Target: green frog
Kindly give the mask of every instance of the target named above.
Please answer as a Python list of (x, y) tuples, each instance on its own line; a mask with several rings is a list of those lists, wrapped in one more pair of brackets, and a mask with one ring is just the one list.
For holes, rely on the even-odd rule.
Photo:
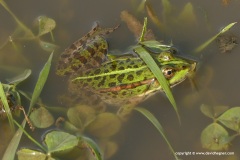
[[(92, 102), (96, 101), (95, 105), (100, 103), (100, 101), (115, 106), (135, 106), (140, 102), (157, 92), (163, 89), (143, 60), (135, 53), (133, 49), (130, 49), (130, 53), (117, 56), (115, 56), (108, 54), (108, 45), (105, 36), (118, 28), (118, 26), (113, 28), (102, 28), (98, 25), (80, 39), (75, 42), (68, 48), (64, 51), (60, 58), (57, 68), (57, 74), (63, 76), (69, 75), (69, 89), (70, 93), (87, 101)], [(143, 46), (152, 56), (160, 69), (169, 83), (170, 87), (172, 87), (184, 81), (188, 75), (190, 73), (194, 71), (196, 67), (196, 62), (179, 57), (177, 56), (173, 47), (166, 45), (162, 45), (160, 50), (156, 51), (154, 47)]]

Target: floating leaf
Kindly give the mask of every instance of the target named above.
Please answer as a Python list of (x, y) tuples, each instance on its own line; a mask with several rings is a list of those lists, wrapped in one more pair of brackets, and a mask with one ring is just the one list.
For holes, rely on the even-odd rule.
[(6, 97), (5, 92), (3, 88), (3, 86), (1, 82), (0, 83), (0, 102), (1, 100), (0, 104), (1, 103), (0, 105), (4, 105), (2, 106), (5, 111), (6, 114), (8, 119), (11, 130), (14, 131), (15, 129), (12, 115), (11, 110)]
[(24, 149), (26, 148), (22, 149), (17, 152), (18, 158), (18, 160), (34, 160), (32, 159), (37, 160), (54, 160), (53, 158), (47, 157), (49, 156), (44, 153), (37, 151), (29, 149)]
[(93, 121), (87, 126), (86, 130), (91, 134), (97, 137), (104, 138), (109, 137), (114, 135), (120, 130), (121, 126), (121, 119), (120, 121), (119, 117), (112, 113), (109, 113), (105, 112), (107, 113), (102, 113), (98, 115), (97, 116), (94, 121)]
[(30, 115), (30, 117), (31, 121), (35, 127), (40, 128), (46, 128), (50, 126), (54, 123), (54, 119), (50, 112), (44, 107), (42, 107), (35, 109)]
[(101, 149), (104, 151), (104, 157), (105, 159), (109, 159), (111, 157), (117, 152), (118, 148), (118, 144), (115, 142), (107, 140), (108, 141), (100, 142)]
[(92, 154), (96, 159), (97, 160), (103, 160), (103, 157), (102, 153), (101, 153), (99, 148), (97, 144), (91, 139), (87, 137), (82, 137), (84, 141), (85, 141), (88, 146), (89, 149), (91, 150)]
[(16, 84), (14, 85), (18, 84), (28, 78), (31, 74), (31, 70), (30, 69), (26, 69), (22, 74), (16, 76), (16, 77), (9, 79), (6, 80), (10, 83), (8, 84)]
[(212, 42), (220, 35), (223, 33), (225, 33), (227, 31), (237, 23), (238, 22), (235, 22), (231, 23), (225, 27), (217, 34), (205, 42), (193, 51), (196, 53), (199, 52), (203, 50), (205, 48)]
[(229, 136), (227, 131), (220, 125), (216, 123), (213, 123), (209, 125), (202, 131), (201, 135), (201, 139), (202, 147), (207, 149), (214, 150), (226, 150), (228, 148), (229, 144)]
[(96, 116), (96, 112), (93, 108), (86, 105), (78, 105), (78, 106), (70, 108), (67, 112), (67, 116), (70, 122), (76, 127), (83, 130), (85, 126), (89, 124), (90, 122), (94, 120)]
[(234, 107), (230, 109), (223, 113), (217, 120), (218, 120), (227, 127), (235, 131), (239, 132), (240, 130), (240, 107)]
[(45, 84), (46, 80), (47, 80), (51, 65), (51, 62), (53, 54), (52, 52), (51, 55), (50, 55), (48, 60), (41, 71), (39, 75), (38, 80), (35, 86), (32, 97), (30, 104), (30, 106), (29, 110), (31, 110), (32, 106), (37, 102), (37, 98), (38, 99)]
[(58, 46), (54, 44), (40, 40), (39, 39), (39, 44), (43, 50), (47, 51), (48, 52), (52, 52), (58, 48)]
[(152, 113), (145, 109), (140, 107), (136, 107), (138, 108), (134, 108), (135, 110), (139, 112), (143, 115), (152, 123), (162, 136), (167, 144), (170, 150), (173, 154), (176, 160), (178, 160), (178, 158), (175, 153), (175, 152), (172, 147), (165, 134), (163, 129), (161, 125), (154, 115)]
[(65, 154), (69, 152), (75, 148), (78, 145), (79, 141), (77, 137), (72, 135), (65, 132), (59, 131), (52, 131), (48, 133), (47, 133), (44, 141), (47, 146), (48, 150), (48, 153), (55, 154)]
[(56, 22), (52, 19), (48, 17), (44, 16), (40, 16), (36, 19), (38, 20), (39, 28), (39, 32), (38, 36), (41, 36), (50, 32), (56, 27)]

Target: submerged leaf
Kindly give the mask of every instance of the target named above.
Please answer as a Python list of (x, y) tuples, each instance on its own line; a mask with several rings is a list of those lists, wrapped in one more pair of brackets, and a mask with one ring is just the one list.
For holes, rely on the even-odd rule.
[(213, 123), (209, 125), (202, 131), (201, 135), (201, 139), (202, 147), (207, 149), (214, 150), (223, 150), (227, 149), (229, 145), (229, 141), (230, 139), (228, 133), (222, 126), (217, 123)]
[(44, 107), (40, 107), (40, 108), (34, 110), (30, 115), (31, 122), (32, 122), (35, 127), (40, 128), (46, 128), (50, 126), (54, 123), (54, 119), (50, 112)]
[(16, 76), (16, 77), (9, 79), (6, 80), (10, 83), (8, 84), (18, 84), (28, 78), (31, 74), (31, 70), (30, 69), (26, 69), (22, 74)]
[(222, 114), (217, 120), (219, 120), (222, 124), (231, 129), (238, 132), (240, 131), (240, 107), (235, 107), (231, 108)]
[(56, 22), (52, 19), (48, 17), (44, 16), (40, 16), (37, 18), (39, 27), (39, 32), (38, 36), (41, 36), (50, 32), (56, 27)]
[(58, 48), (58, 46), (52, 43), (47, 42), (40, 40), (39, 39), (39, 44), (43, 50), (47, 51), (48, 52), (52, 52)]
[(179, 23), (183, 23), (185, 25), (191, 26), (198, 23), (197, 22), (196, 16), (194, 12), (194, 10), (192, 4), (193, 3), (188, 2), (184, 7), (178, 18)]
[(115, 135), (120, 130), (121, 126), (121, 121), (119, 117), (112, 113), (109, 113), (105, 112), (107, 113), (102, 113), (97, 116), (94, 121), (93, 121), (87, 126), (86, 130), (92, 135), (97, 136), (95, 137), (106, 138)]
[(163, 27), (165, 27), (162, 22), (161, 23), (156, 13), (151, 4), (147, 1), (144, 3), (146, 4), (146, 8), (148, 15), (155, 25), (157, 25), (159, 28), (160, 29), (162, 30), (166, 28)]
[(75, 107), (71, 107), (67, 112), (67, 116), (69, 120), (73, 125), (79, 129), (83, 130), (85, 126), (89, 124), (90, 122), (94, 120), (96, 116), (96, 112), (93, 108), (86, 105), (78, 105)]

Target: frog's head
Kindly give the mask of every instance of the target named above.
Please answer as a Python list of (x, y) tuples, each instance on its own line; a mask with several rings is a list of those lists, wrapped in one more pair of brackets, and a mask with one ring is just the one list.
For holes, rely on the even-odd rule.
[(169, 82), (170, 86), (172, 87), (180, 83), (186, 79), (191, 74), (196, 70), (196, 61), (190, 60), (183, 58), (180, 57), (173, 53), (173, 52), (169, 50), (167, 51), (163, 51), (160, 53), (155, 57), (165, 77)]

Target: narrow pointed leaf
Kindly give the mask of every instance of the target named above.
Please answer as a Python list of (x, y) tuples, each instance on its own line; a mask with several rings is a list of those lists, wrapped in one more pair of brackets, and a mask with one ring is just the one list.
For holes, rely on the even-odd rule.
[(226, 32), (227, 31), (237, 23), (238, 22), (235, 22), (231, 23), (225, 27), (217, 34), (205, 42), (193, 51), (196, 53), (197, 53), (203, 50), (204, 49), (212, 42), (220, 35)]
[(31, 110), (32, 107), (36, 102), (40, 95), (43, 88), (48, 77), (49, 71), (50, 71), (51, 63), (53, 55), (53, 52), (49, 57), (48, 61), (46, 63), (40, 73), (39, 76), (38, 80), (35, 86), (34, 90), (30, 104), (30, 106), (29, 110)]
[(0, 83), (0, 97), (1, 103), (2, 103), (7, 116), (10, 127), (13, 132), (15, 130), (14, 125), (13, 119), (10, 107), (8, 104), (5, 92), (3, 88), (3, 86), (1, 82)]
[(159, 122), (152, 113), (145, 109), (140, 107), (138, 107), (134, 108), (134, 109), (139, 112), (143, 115), (152, 123), (162, 136), (167, 144), (169, 148), (174, 156), (176, 160), (178, 160), (178, 158), (175, 153), (175, 152), (167, 138), (161, 125)]

